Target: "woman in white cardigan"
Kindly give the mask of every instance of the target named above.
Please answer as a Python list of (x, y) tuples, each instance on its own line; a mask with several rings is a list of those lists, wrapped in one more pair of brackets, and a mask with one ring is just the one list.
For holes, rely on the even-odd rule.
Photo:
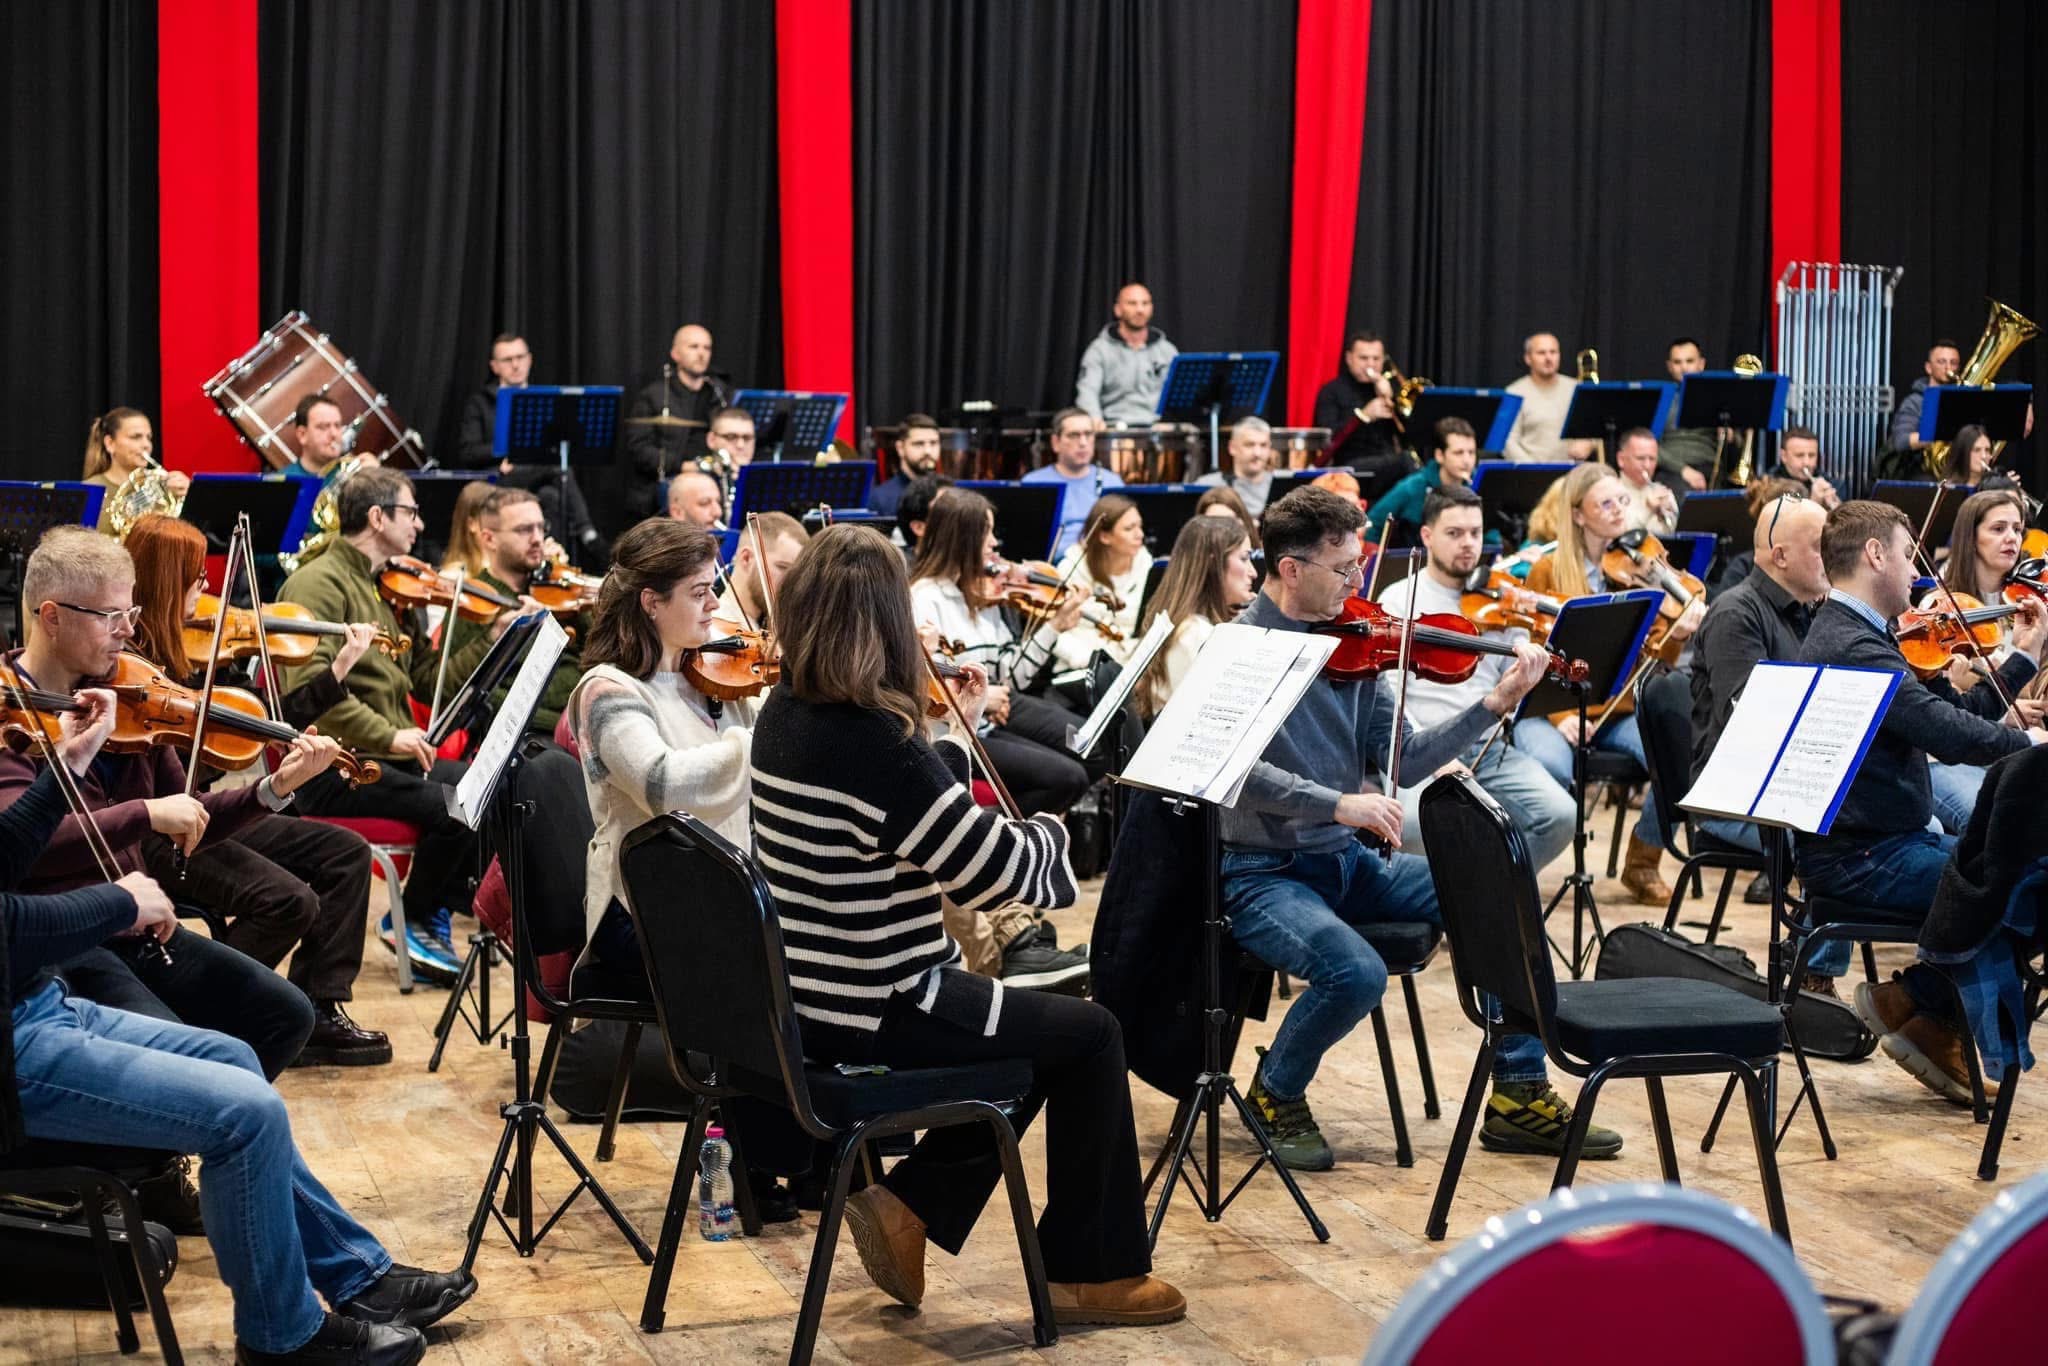
[(1090, 619), (1060, 633), (1055, 646), (1055, 657), (1060, 670), (1085, 668), (1098, 650), (1106, 653), (1120, 665), (1128, 660), (1140, 637), (1137, 628), (1144, 586), (1154, 559), (1146, 547), (1142, 514), (1134, 502), (1121, 494), (1109, 493), (1097, 499), (1075, 547), (1060, 562), (1058, 568), (1072, 587), (1092, 593), (1098, 586), (1107, 587), (1123, 605), (1115, 610), (1097, 601), (1088, 614), (1114, 624), (1122, 639), (1111, 640)]
[(1174, 634), (1154, 658), (1133, 691), (1140, 717), (1149, 721), (1161, 711), (1175, 687), (1184, 679), (1216, 625), (1230, 621), (1253, 598), (1257, 583), (1249, 539), (1235, 518), (1200, 516), (1190, 519), (1178, 534), (1161, 581), (1146, 609), (1140, 635), (1151, 629), (1153, 619), (1162, 615), (1175, 624)]
[(638, 948), (619, 884), (618, 853), (626, 834), (653, 817), (676, 809), (690, 812), (740, 848), (751, 848), (749, 768), (754, 701), (719, 702), (696, 690), (682, 671), (687, 656), (722, 633), (712, 621), (717, 608), (717, 544), (709, 533), (681, 521), (652, 518), (632, 528), (617, 541), (582, 657), (587, 670), (567, 705), (570, 728), (577, 741), (595, 831), (588, 850), (585, 912), (593, 964), (645, 983)]

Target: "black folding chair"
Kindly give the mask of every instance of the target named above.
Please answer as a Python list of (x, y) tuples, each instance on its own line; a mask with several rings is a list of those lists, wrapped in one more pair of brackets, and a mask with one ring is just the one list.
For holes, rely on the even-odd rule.
[[(1057, 1331), (1014, 1131), (1004, 1111), (1032, 1089), (1032, 1067), (1024, 1058), (953, 1067), (891, 1068), (881, 1074), (847, 1075), (835, 1067), (805, 1062), (773, 896), (752, 860), (693, 817), (675, 812), (642, 825), (623, 844), (621, 867), (672, 1068), (699, 1098), (677, 1164), (641, 1321), (643, 1331), (658, 1332), (685, 1217), (694, 1206), (691, 1190), (712, 1096), (741, 1094), (786, 1110), (811, 1137), (834, 1144), (831, 1172), (789, 1360), (807, 1363), (814, 1348), (856, 1155), (875, 1138), (966, 1124), (987, 1124), (997, 1143), (1032, 1305), (1036, 1345), (1053, 1345)], [(688, 915), (676, 914), (677, 890), (688, 888)]]
[(1608, 791), (1615, 810), (1606, 874), (1611, 879), (1618, 875), (1624, 830), (1630, 810), (1630, 799), (1635, 789), (1649, 780), (1646, 770), (1629, 755), (1618, 751), (1596, 749), (1588, 752), (1583, 761), (1588, 787), (1603, 787)]
[(1723, 875), (1705, 938), (1710, 945), (1718, 937), (1736, 872), (1762, 873), (1766, 868), (1765, 855), (1719, 838), (1698, 828), (1689, 813), (1678, 805), (1679, 797), (1690, 787), (1692, 740), (1690, 683), (1684, 674), (1651, 672), (1637, 682), (1636, 712), (1653, 794), (1668, 848), (1682, 860), (1663, 926), (1666, 931), (1673, 930), (1689, 883), (1696, 887), (1701, 870), (1722, 869)]
[[(1525, 842), (1506, 814), (1468, 774), (1449, 774), (1429, 784), (1419, 810), (1426, 845), (1437, 850), (1457, 850), (1457, 857), (1431, 859), (1430, 868), (1446, 925), (1461, 1006), (1483, 1036), (1426, 1230), (1432, 1241), (1444, 1238), (1456, 1185), (1486, 1091), (1498, 1037), (1508, 1032), (1536, 1035), (1556, 1067), (1584, 1080), (1553, 1180), (1554, 1189), (1571, 1186), (1600, 1089), (1613, 1076), (1645, 1078), (1663, 1178), (1674, 1185), (1680, 1180), (1662, 1083), (1666, 1076), (1728, 1073), (1745, 1086), (1769, 1224), (1790, 1242), (1773, 1145), (1765, 1079), (1774, 1078), (1782, 1027), (1777, 1009), (1712, 983), (1670, 977), (1556, 982), (1551, 969), (1534, 872)], [(1489, 1022), (1485, 996), (1498, 1000), (1502, 1020)]]

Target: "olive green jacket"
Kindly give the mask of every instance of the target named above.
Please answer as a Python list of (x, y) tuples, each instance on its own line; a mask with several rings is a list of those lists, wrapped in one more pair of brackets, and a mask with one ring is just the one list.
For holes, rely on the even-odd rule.
[[(537, 703), (527, 730), (551, 737), (562, 712), (583, 672), (580, 660), (580, 642), (588, 638), (589, 622), (586, 613), (563, 623), (574, 629), (575, 637), (563, 650)], [(474, 666), (488, 650), (491, 639), (488, 625), (458, 619), (454, 622), (450, 645), (452, 650), (451, 673), (456, 663), (467, 659)], [(473, 581), (501, 595), (516, 598), (520, 593), (486, 568), (473, 577)], [(500, 688), (492, 700), (494, 710), (509, 689), (509, 684)]]

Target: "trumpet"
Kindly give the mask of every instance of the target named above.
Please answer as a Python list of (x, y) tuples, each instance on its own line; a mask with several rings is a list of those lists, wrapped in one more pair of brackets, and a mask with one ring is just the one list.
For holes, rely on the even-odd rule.
[[(1732, 473), (1731, 482), (1734, 487), (1745, 488), (1752, 482), (1755, 429), (1750, 429), (1745, 432), (1743, 444), (1737, 464)], [(1762, 373), (1764, 367), (1760, 357), (1752, 354), (1744, 354), (1735, 358), (1731, 365), (1732, 372), (1748, 378)]]

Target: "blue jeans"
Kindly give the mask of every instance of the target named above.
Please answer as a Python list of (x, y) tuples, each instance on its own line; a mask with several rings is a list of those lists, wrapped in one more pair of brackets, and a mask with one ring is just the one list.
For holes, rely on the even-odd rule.
[[(1839, 837), (1803, 838), (1795, 851), (1799, 873), (1808, 893), (1878, 908), (1912, 911), (1924, 917), (1929, 908), (1940, 876), (1956, 844), (1956, 836), (1920, 830), (1891, 836), (1866, 844)], [(1852, 946), (1847, 940), (1826, 944), (1808, 960), (1811, 971), (1825, 976), (1841, 976), (1850, 962)]]
[[(1567, 785), (1560, 785), (1540, 763), (1526, 753), (1497, 741), (1473, 770), (1481, 787), (1502, 806), (1524, 837), (1530, 851), (1532, 866), (1539, 872), (1569, 847), (1575, 827), (1575, 807)], [(1419, 822), (1419, 786), (1400, 793), (1404, 809), (1404, 850), (1425, 854)], [(1474, 744), (1462, 758), (1471, 767), (1483, 744)]]
[[(1539, 763), (1568, 792), (1573, 791), (1573, 748), (1547, 719), (1532, 718), (1516, 723), (1514, 731), (1514, 744)], [(1594, 744), (1594, 750), (1625, 753), (1648, 771), (1636, 716), (1632, 713), (1616, 720), (1601, 730)], [(1636, 838), (1655, 847), (1664, 848), (1664, 839), (1653, 793), (1646, 788), (1641, 812), (1634, 830)]]
[[(1401, 852), (1388, 859), (1352, 839), (1337, 851), (1225, 850), (1222, 862), (1224, 904), (1236, 942), (1265, 962), (1305, 983), (1287, 1012), (1259, 1071), (1267, 1091), (1279, 1100), (1303, 1097), (1324, 1055), (1378, 1006), (1388, 985), (1386, 964), (1353, 926), (1394, 922), (1443, 923), (1425, 859)], [(1502, 1035), (1492, 1064), (1495, 1083), (1537, 1083), (1547, 1078), (1542, 1042), (1531, 1035)]]
[(347, 1214), (307, 1168), (295, 1149), (284, 1101), (264, 1079), (252, 1048), (222, 1034), (143, 1017), (66, 996), (59, 982), (49, 981), (12, 1010), (19, 1090), (26, 1132), (33, 1137), (173, 1150), (201, 1157), (200, 1202), (220, 1275), (233, 1294), (235, 1334), (244, 1345), (273, 1354), (293, 1351), (311, 1339), (324, 1321), (315, 1290), (337, 1305), (366, 1291), (393, 1263), (379, 1242)]
[(1760, 827), (1752, 822), (1735, 820), (1721, 817), (1695, 818), (1698, 829), (1719, 839), (1756, 853), (1763, 853), (1763, 844)]
[(1985, 775), (1985, 768), (1975, 765), (1953, 765), (1929, 761), (1929, 775), (1935, 817), (1942, 831), (1959, 837), (1966, 829)]

